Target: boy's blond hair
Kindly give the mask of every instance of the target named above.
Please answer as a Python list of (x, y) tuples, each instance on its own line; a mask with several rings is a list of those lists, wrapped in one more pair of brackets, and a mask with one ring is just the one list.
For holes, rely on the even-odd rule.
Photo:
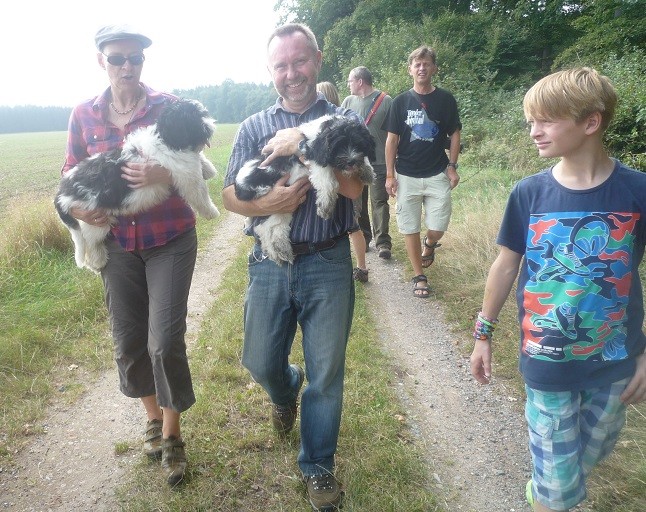
[(543, 78), (528, 90), (524, 98), (523, 105), (525, 115), (527, 119), (545, 120), (572, 119), (577, 123), (582, 121), (592, 113), (599, 112), (602, 118), (601, 133), (605, 131), (613, 118), (617, 101), (617, 96), (614, 88), (609, 79), (590, 67), (579, 67), (553, 73)]

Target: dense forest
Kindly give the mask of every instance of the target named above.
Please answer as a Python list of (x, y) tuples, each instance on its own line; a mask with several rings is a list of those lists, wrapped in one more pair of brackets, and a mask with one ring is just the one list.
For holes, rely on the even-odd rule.
[[(621, 97), (616, 119), (608, 133), (608, 144), (616, 155), (631, 155), (630, 161), (644, 163), (646, 123), (646, 26), (644, 22), (645, 0), (277, 0), (275, 6), (283, 21), (299, 21), (308, 24), (316, 33), (324, 53), (324, 64), (320, 79), (338, 84), (342, 94), (346, 93), (345, 80), (350, 69), (358, 65), (366, 65), (376, 78), (376, 86), (394, 95), (409, 88), (411, 83), (406, 70), (406, 56), (421, 44), (432, 45), (437, 51), (440, 70), (435, 82), (451, 91), (458, 100), (466, 134), (476, 143), (482, 135), (482, 121), (500, 120), (503, 124), (522, 122), (520, 107), (524, 91), (539, 78), (554, 70), (577, 65), (594, 66), (613, 80)], [(272, 103), (276, 94), (271, 86), (227, 81), (220, 85), (173, 92), (182, 96), (200, 99), (221, 123), (238, 122), (248, 115)], [(0, 107), (0, 132), (65, 129), (60, 110), (53, 108), (19, 107), (12, 109)]]

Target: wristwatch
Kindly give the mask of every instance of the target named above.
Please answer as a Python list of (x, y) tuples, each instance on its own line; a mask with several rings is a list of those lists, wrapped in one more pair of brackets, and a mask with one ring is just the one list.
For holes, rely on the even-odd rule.
[(449, 162), (447, 165), (447, 167), (453, 167), (456, 171), (458, 168), (458, 163)]

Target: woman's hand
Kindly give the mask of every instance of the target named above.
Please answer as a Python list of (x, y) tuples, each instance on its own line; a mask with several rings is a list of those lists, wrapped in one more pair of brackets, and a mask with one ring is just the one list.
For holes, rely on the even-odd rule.
[(110, 218), (104, 209), (89, 210), (85, 210), (78, 208), (73, 207), (69, 211), (70, 215), (78, 220), (82, 221), (90, 225), (99, 227), (104, 226), (110, 223)]
[(131, 189), (136, 189), (155, 184), (162, 184), (171, 185), (172, 181), (171, 176), (169, 171), (156, 162), (151, 161), (142, 163), (130, 162), (122, 168), (123, 173), (122, 178), (128, 181)]

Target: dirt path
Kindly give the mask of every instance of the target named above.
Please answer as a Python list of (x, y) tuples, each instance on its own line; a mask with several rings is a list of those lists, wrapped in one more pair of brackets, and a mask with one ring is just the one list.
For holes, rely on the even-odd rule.
[[(115, 455), (115, 442), (141, 438), (143, 411), (139, 401), (125, 397), (118, 389), (118, 376), (115, 368), (102, 375), (89, 391), (75, 405), (54, 408), (42, 424), (46, 434), (38, 436), (17, 458), (17, 466), (10, 472), (0, 471), (0, 510), (27, 512), (54, 511), (75, 511), (111, 512), (118, 509), (113, 491), (122, 483), (131, 466), (142, 456), (135, 450), (131, 456)], [(213, 302), (212, 290), (216, 288), (229, 261), (234, 257), (238, 244), (244, 237), (241, 232), (243, 218), (234, 214), (227, 214), (206, 248), (199, 253), (189, 298), (187, 340), (189, 346), (196, 338), (203, 314)]]
[[(484, 389), (475, 385), (468, 372), (468, 361), (458, 353), (437, 303), (413, 298), (408, 283), (402, 281), (403, 265), (395, 260), (381, 261), (373, 250), (367, 254), (371, 280), (366, 286), (384, 349), (391, 355), (402, 403), (420, 444), (427, 451), (431, 473), (447, 511), (468, 511), (507, 512), (529, 510), (523, 499), (523, 484), (529, 475), (525, 428), (518, 404), (510, 400), (498, 383)], [(135, 450), (130, 457), (114, 454), (115, 441), (139, 438), (143, 413), (137, 401), (123, 397), (118, 390), (116, 369), (101, 376), (91, 390), (72, 406), (54, 408), (43, 423), (46, 434), (38, 436), (17, 458), (16, 469), (0, 471), (0, 510), (25, 511), (112, 511), (117, 509), (114, 493), (141, 454)], [(228, 213), (209, 245), (199, 255), (189, 302), (188, 343), (195, 339), (202, 315), (212, 304), (212, 290), (216, 288), (227, 262), (234, 256), (241, 234), (242, 218)]]
[[(444, 322), (440, 306), (437, 302), (413, 297), (410, 283), (403, 281), (403, 264), (395, 260), (383, 261), (373, 250), (367, 253), (367, 262), (370, 273), (367, 291), (378, 325), (382, 346), (392, 359), (402, 403), (420, 443), (427, 451), (432, 476), (447, 511), (467, 511), (506, 512), (530, 510), (524, 498), (524, 484), (530, 477), (526, 428), (520, 407), (499, 383), (484, 387), (477, 385), (470, 375), (468, 358), (462, 356), (456, 346), (458, 341)], [(436, 265), (442, 265), (442, 255), (438, 254)], [(432, 287), (433, 269), (427, 272)], [(450, 244), (450, 237), (448, 233), (445, 243)]]

